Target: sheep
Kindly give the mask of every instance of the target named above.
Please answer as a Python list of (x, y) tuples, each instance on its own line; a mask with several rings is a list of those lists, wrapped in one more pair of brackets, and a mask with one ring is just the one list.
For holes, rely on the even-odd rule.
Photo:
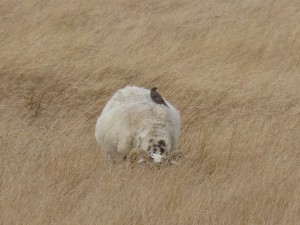
[[(103, 150), (107, 153), (108, 157), (111, 161), (126, 159), (130, 153), (138, 151), (151, 158), (155, 162), (160, 162), (176, 149), (176, 144), (180, 134), (180, 114), (171, 103), (165, 100), (168, 106), (158, 104), (152, 101), (150, 95), (150, 90), (141, 87), (133, 86), (126, 86), (125, 88), (117, 90), (105, 106), (101, 114), (97, 120), (95, 130), (95, 137), (97, 142)], [(143, 162), (145, 158), (140, 158), (138, 162)]]

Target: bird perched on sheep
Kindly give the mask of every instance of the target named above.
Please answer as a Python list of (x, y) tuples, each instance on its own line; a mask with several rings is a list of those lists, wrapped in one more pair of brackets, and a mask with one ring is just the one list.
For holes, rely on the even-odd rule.
[(152, 89), (151, 87), (150, 96), (152, 100), (153, 101), (158, 104), (162, 104), (168, 107), (168, 106), (165, 102), (161, 95), (157, 92), (157, 87), (153, 87)]
[(131, 151), (141, 151), (155, 162), (160, 162), (171, 153), (175, 151), (180, 132), (180, 114), (172, 104), (165, 100), (168, 107), (162, 104), (157, 104), (151, 99), (150, 90), (144, 88), (133, 86), (128, 86), (115, 92), (107, 103), (97, 121), (95, 131), (95, 137), (97, 142), (100, 146), (108, 155), (111, 160), (116, 160), (126, 158)]

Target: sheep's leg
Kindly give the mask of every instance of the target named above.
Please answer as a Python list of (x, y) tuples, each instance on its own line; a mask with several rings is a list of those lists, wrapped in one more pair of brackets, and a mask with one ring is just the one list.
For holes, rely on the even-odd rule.
[(107, 155), (109, 160), (113, 162), (115, 162), (119, 157), (117, 153), (118, 152), (113, 151), (109, 151)]
[(119, 141), (117, 149), (117, 152), (123, 156), (124, 156), (130, 151), (132, 147), (131, 144), (132, 146), (131, 142), (131, 138), (128, 136), (129, 137), (125, 137), (120, 140)]

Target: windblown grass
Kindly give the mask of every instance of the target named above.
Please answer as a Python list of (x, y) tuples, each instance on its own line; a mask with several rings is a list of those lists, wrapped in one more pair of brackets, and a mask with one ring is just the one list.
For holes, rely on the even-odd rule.
[[(253, 1), (195, 0), (113, 0), (91, 1), (75, 0), (71, 1), (51, 0), (2, 0), (0, 4), (0, 167), (0, 224), (119, 224), (283, 224), (299, 224), (300, 216), (300, 4), (298, 0), (257, 0)], [(184, 163), (179, 166), (164, 167), (160, 169), (122, 164), (111, 167), (94, 140), (94, 128), (97, 117), (113, 92), (126, 85), (136, 85), (146, 87), (158, 86), (161, 94), (180, 110), (182, 118), (182, 131), (178, 147), (187, 154)]]

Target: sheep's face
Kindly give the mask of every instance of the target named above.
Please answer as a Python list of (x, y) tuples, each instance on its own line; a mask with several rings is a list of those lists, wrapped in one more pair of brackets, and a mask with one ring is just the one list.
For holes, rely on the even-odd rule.
[(141, 146), (140, 146), (142, 150), (143, 150), (152, 158), (154, 162), (158, 163), (160, 162), (169, 154), (171, 147), (168, 141), (165, 139), (154, 137), (150, 137), (152, 138), (148, 138), (142, 142)]

